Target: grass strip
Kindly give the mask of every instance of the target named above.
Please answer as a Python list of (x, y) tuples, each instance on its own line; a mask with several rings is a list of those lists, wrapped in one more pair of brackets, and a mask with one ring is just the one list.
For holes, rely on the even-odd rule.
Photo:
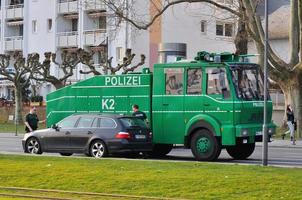
[(0, 155), (0, 185), (4, 187), (23, 187), (37, 189), (44, 189), (99, 193), (104, 193), (128, 195), (141, 196), (148, 196), (160, 198), (209, 199), (295, 199), (300, 200), (302, 195), (302, 169), (253, 166), (231, 165), (227, 165), (211, 163), (193, 162), (157, 162), (150, 160), (139, 161), (131, 160), (97, 159), (81, 159), (69, 157), (23, 156)]

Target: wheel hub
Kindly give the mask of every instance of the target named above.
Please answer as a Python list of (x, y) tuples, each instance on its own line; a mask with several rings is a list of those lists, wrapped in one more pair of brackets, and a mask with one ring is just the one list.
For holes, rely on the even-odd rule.
[(196, 145), (199, 152), (204, 153), (208, 152), (209, 151), (211, 147), (211, 143), (209, 139), (205, 137), (201, 137), (203, 138), (199, 138), (197, 141), (197, 144)]

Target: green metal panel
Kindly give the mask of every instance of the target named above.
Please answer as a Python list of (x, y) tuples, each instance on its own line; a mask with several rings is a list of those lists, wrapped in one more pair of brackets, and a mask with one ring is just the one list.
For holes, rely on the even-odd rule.
[(87, 112), (118, 113), (116, 114), (132, 114), (132, 104), (138, 104), (141, 110), (146, 113), (150, 121), (151, 103), (152, 75), (150, 74), (133, 74), (109, 76), (96, 76), (61, 89), (47, 95), (47, 125), (48, 127), (60, 121), (61, 119), (74, 113)]

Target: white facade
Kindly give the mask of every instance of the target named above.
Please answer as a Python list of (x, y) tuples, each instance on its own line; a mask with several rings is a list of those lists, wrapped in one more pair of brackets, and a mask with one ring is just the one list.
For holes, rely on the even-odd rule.
[[(128, 23), (122, 22), (118, 28), (114, 26), (115, 22), (110, 12), (100, 0), (0, 0), (1, 4), (0, 18), (1, 22), (0, 53), (10, 53), (14, 51), (22, 51), (24, 55), (35, 52), (40, 54), (41, 60), (43, 60), (45, 52), (54, 52), (59, 55), (63, 49), (71, 51), (77, 48), (82, 48), (89, 51), (96, 51), (101, 48), (107, 47), (108, 57), (114, 57), (112, 65), (116, 66), (122, 59), (125, 49), (130, 48), (136, 55), (133, 63), (136, 64), (140, 59), (140, 54), (146, 55), (146, 62), (145, 66), (149, 66), (157, 62), (158, 53), (156, 48), (152, 48), (160, 43), (187, 43), (187, 58), (194, 58), (198, 51), (221, 52), (229, 51), (234, 53), (235, 49), (233, 42), (236, 28), (236, 20), (214, 8), (206, 4), (194, 3), (196, 4), (179, 4), (167, 10), (161, 18), (160, 28), (155, 31), (159, 31), (160, 39), (155, 44), (151, 38), (154, 31), (141, 31), (136, 29)], [(137, 0), (134, 6), (136, 16), (140, 16), (140, 20), (146, 21), (151, 18), (149, 14), (150, 8), (149, 1)], [(39, 93), (44, 96), (55, 89), (51, 84), (47, 83), (41, 86)], [(89, 76), (76, 72), (70, 80), (71, 83), (86, 78)], [(0, 85), (0, 96), (8, 97), (7, 83), (3, 82)], [(51, 73), (56, 76), (60, 76), (61, 72), (54, 66)], [(100, 55), (96, 54), (94, 60), (97, 65), (100, 61)], [(85, 66), (79, 65), (77, 70), (84, 69), (85, 71)]]

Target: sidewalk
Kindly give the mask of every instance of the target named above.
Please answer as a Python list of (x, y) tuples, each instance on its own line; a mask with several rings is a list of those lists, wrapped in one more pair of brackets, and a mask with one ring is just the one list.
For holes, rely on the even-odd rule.
[[(272, 142), (269, 142), (268, 145), (270, 147), (276, 147), (293, 148), (302, 148), (302, 140), (298, 140), (296, 141), (296, 145), (292, 145), (290, 140), (288, 139), (283, 140), (279, 139), (272, 139)], [(257, 141), (256, 146), (262, 146), (262, 142), (258, 142)]]

